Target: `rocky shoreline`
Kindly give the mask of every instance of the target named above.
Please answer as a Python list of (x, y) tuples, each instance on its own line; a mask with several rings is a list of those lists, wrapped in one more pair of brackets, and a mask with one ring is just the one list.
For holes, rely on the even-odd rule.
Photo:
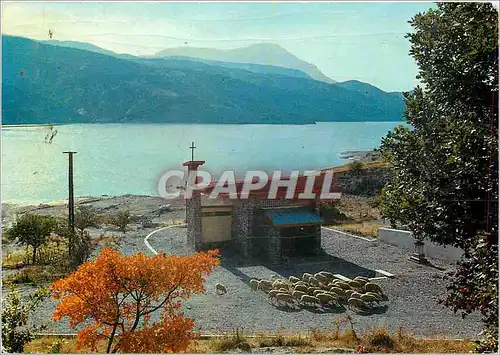
[[(98, 213), (112, 213), (121, 210), (129, 210), (132, 215), (139, 216), (147, 215), (159, 220), (157, 222), (163, 222), (163, 218), (158, 218), (166, 211), (165, 206), (170, 205), (170, 210), (175, 210), (184, 209), (185, 203), (184, 199), (167, 200), (160, 197), (143, 195), (133, 195), (128, 194), (119, 196), (84, 196), (75, 198), (75, 206), (87, 206), (93, 209)], [(17, 214), (34, 213), (56, 217), (65, 217), (67, 214), (67, 200), (57, 200), (52, 202), (36, 204), (24, 204), (2, 203), (2, 228), (8, 228), (15, 220)], [(175, 217), (181, 218), (181, 215)]]

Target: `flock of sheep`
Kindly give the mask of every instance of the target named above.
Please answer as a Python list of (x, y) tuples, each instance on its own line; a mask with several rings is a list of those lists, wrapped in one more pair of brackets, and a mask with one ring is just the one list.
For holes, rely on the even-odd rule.
[(356, 312), (364, 312), (372, 310), (379, 306), (384, 296), (381, 287), (367, 278), (361, 276), (357, 276), (348, 282), (335, 277), (332, 273), (322, 271), (315, 274), (304, 273), (301, 278), (291, 276), (287, 279), (278, 279), (274, 280), (260, 279), (254, 279), (250, 280), (250, 286), (254, 291), (261, 290), (268, 293), (269, 301), (279, 306), (283, 305), (293, 309), (298, 306), (333, 307), (342, 307), (342, 303), (346, 303), (348, 308)]

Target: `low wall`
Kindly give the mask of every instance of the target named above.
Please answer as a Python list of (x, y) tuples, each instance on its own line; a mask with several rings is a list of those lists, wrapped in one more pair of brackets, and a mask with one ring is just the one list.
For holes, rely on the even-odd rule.
[[(388, 228), (379, 228), (378, 233), (378, 240), (389, 244), (394, 245), (412, 252), (414, 251), (414, 244), (415, 240), (413, 237), (411, 232)], [(434, 258), (451, 262), (456, 262), (461, 258), (463, 251), (458, 248), (450, 246), (445, 247), (432, 242), (428, 240), (424, 240), (424, 253), (427, 257)]]

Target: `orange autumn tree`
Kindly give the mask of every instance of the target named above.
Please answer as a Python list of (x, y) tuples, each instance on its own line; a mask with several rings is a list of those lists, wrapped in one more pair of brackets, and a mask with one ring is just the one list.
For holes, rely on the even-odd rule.
[[(188, 256), (147, 256), (142, 253), (126, 257), (118, 251), (108, 248), (102, 250), (96, 260), (82, 264), (77, 271), (63, 279), (57, 281), (51, 286), (55, 299), (60, 300), (52, 317), (57, 321), (67, 317), (72, 328), (82, 325), (86, 326), (77, 334), (77, 345), (79, 349), (83, 347), (96, 351), (98, 343), (103, 340), (107, 341), (106, 352), (147, 353), (184, 352), (194, 335), (194, 321), (183, 316), (179, 309), (182, 300), (196, 293), (204, 293), (204, 279), (219, 262), (217, 250), (196, 253)], [(151, 314), (160, 310), (159, 320), (151, 322)]]

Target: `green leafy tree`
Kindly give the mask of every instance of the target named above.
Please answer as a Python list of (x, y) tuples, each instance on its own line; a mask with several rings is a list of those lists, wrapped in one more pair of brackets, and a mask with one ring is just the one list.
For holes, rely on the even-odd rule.
[(37, 251), (46, 241), (56, 226), (56, 221), (54, 218), (35, 214), (30, 214), (28, 213), (19, 218), (7, 232), (8, 236), (11, 240), (16, 240), (19, 244), (33, 247), (32, 248), (32, 263), (36, 262)]
[(74, 224), (77, 229), (82, 233), (88, 228), (93, 228), (91, 227), (97, 228), (99, 225), (99, 216), (90, 208), (86, 206), (79, 206), (76, 211), (74, 220)]
[(405, 118), (412, 128), (398, 127), (382, 141), (382, 152), (394, 168), (394, 180), (384, 188), (382, 200), (382, 211), (391, 221), (408, 227), (418, 239), (427, 238), (444, 245), (452, 245), (463, 249), (465, 253), (448, 288), (449, 293), (443, 303), (464, 315), (480, 310), (485, 324), (485, 340), (477, 350), (497, 350), (498, 324), (498, 212), (498, 76), (498, 12), (488, 3), (438, 3), (437, 8), (415, 15), (410, 22), (415, 31), (407, 36), (411, 44), (410, 52), (419, 66), (418, 78), (423, 85), (404, 95), (406, 102)]
[(45, 289), (40, 289), (34, 294), (30, 295), (27, 301), (23, 301), (16, 286), (12, 284), (10, 292), (7, 296), (6, 300), (2, 302), (2, 347), (6, 352), (15, 353), (23, 353), (25, 344), (34, 339), (34, 333), (43, 330), (46, 326), (28, 326), (28, 319), (31, 312), (37, 307), (40, 302), (48, 296), (49, 292)]
[(109, 222), (113, 225), (117, 227), (121, 232), (125, 233), (127, 229), (126, 229), (128, 225), (132, 222), (133, 218), (133, 216), (131, 215), (129, 210), (122, 210), (120, 211), (119, 211), (113, 216), (109, 219)]

